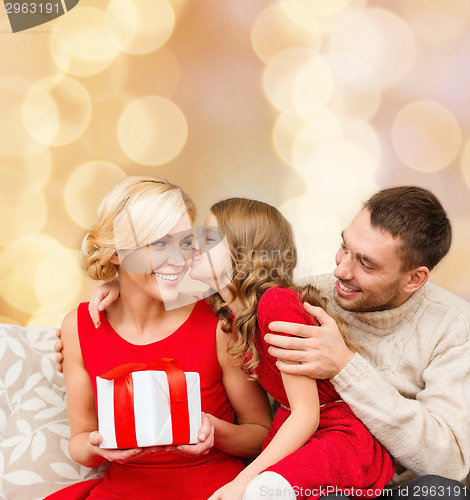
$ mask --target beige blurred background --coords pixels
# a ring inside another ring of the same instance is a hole
[[[194,198],[202,221],[209,206],[216,200],[235,195],[257,198],[278,206],[293,224],[300,253],[299,277],[332,270],[340,233],[368,196],[383,187],[409,183],[427,187],[439,196],[453,221],[455,236],[451,253],[433,273],[433,280],[470,301],[470,64],[470,2],[466,0],[303,0],[279,1],[255,0],[80,0],[78,6],[57,20],[13,35],[2,3],[0,17],[0,321],[37,326],[58,326],[66,312],[87,298],[95,285],[78,266],[78,251],[87,227],[93,223],[99,199],[115,182],[127,175],[146,174],[164,177],[182,186]]]

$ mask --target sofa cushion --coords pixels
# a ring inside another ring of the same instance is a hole
[[[63,376],[55,370],[55,361],[54,344],[56,340],[55,329],[37,328],[25,328],[14,325],[0,324],[0,499],[28,500],[41,499],[53,492],[66,486],[83,480],[95,478],[102,475],[104,467],[92,469],[81,466],[71,459],[68,452],[70,430],[66,410]]]

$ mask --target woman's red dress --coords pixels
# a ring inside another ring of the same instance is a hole
[[[179,365],[184,371],[200,373],[202,411],[230,422],[234,422],[234,415],[222,383],[216,348],[216,333],[217,319],[208,305],[203,301],[198,301],[188,319],[173,333],[160,341],[144,345],[131,344],[118,335],[108,321],[105,314],[101,312],[101,326],[96,330],[88,313],[88,303],[81,303],[78,309],[78,330],[84,364],[90,376],[96,398],[96,377],[119,365],[134,362],[147,363],[164,357],[179,359]],[[111,463],[102,480],[85,481],[64,489],[49,496],[48,500],[110,499],[129,500],[183,500],[205,500],[220,487],[235,478],[243,468],[243,460],[231,456],[213,447],[207,455],[192,457],[163,452],[152,455],[141,460],[124,464]]]

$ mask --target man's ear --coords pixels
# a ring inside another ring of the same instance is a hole
[[[424,284],[428,281],[430,273],[429,269],[425,266],[421,266],[411,270],[406,274],[407,278],[404,285],[403,290],[407,293],[413,293],[420,289]]]

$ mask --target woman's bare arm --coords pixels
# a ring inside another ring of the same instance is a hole
[[[97,431],[98,425],[94,402],[94,394],[90,378],[84,366],[79,343],[77,324],[77,311],[75,310],[66,316],[62,324],[62,335],[64,358],[63,370],[67,397],[67,409],[71,430],[71,439],[69,447],[71,457],[77,462],[88,467],[97,466],[107,461],[114,461],[125,462],[131,459],[140,457],[143,452],[141,448],[124,450],[112,450],[102,449],[98,446],[101,441],[101,437]],[[152,450],[146,449],[144,453],[148,453]]]

